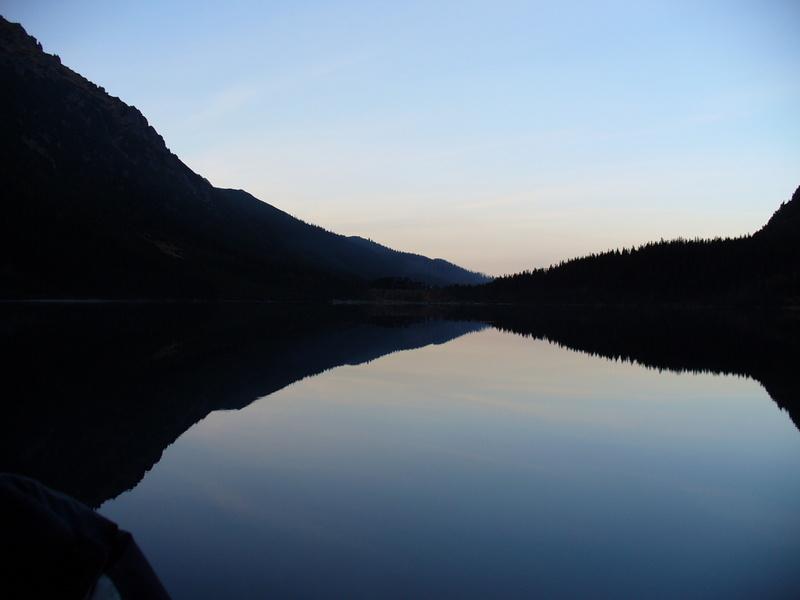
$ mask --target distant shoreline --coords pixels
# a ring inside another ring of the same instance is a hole
[[[641,303],[578,303],[528,302],[502,302],[447,300],[440,301],[387,299],[305,299],[283,300],[249,299],[222,299],[198,298],[192,299],[158,298],[120,299],[98,298],[31,298],[27,299],[0,299],[0,305],[177,305],[264,305],[283,306],[322,305],[336,307],[361,306],[365,307],[396,306],[414,307],[507,309],[514,308],[523,308],[549,310],[558,309],[618,309],[641,310],[652,309],[675,310],[736,310],[800,311],[800,304],[772,305],[768,304],[684,303],[657,302]]]

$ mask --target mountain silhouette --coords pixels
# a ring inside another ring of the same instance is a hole
[[[410,278],[428,285],[480,283],[488,278],[444,261],[392,250],[361,239],[342,236],[304,222],[240,190],[217,189],[181,162],[140,112],[61,64],[59,57],[44,53],[40,44],[19,25],[0,18],[0,77],[4,91],[0,98],[4,129],[0,144],[3,178],[2,256],[0,260],[0,298],[167,298],[280,299],[306,297],[358,296],[372,280],[383,278]]]
[[[569,260],[550,267],[497,278],[487,284],[473,288],[454,288],[448,291],[450,297],[472,300],[550,304],[684,304],[707,305],[797,305],[800,300],[800,187],[789,201],[781,205],[766,225],[754,234],[734,239],[687,240],[681,239],[649,243],[638,248],[616,250]]]
[[[790,243],[799,243],[797,237],[800,232],[800,186],[788,202],[782,203],[778,209],[760,231],[757,232],[754,237],[761,239],[768,239]]]

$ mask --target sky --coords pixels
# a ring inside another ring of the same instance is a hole
[[[364,236],[392,247],[445,258],[492,276],[547,265],[562,259],[663,238],[748,234],[758,228],[800,182],[800,0],[583,2],[579,1],[339,2],[198,1],[0,0],[0,14],[21,24],[65,64],[140,110],[185,163],[219,187],[241,188],[298,217],[343,234]]]

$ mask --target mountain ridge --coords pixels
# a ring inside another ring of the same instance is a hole
[[[387,277],[415,277],[427,285],[484,282],[486,277],[454,265],[444,269],[440,263],[417,255],[367,248],[341,235],[304,222],[242,190],[216,188],[180,160],[140,112],[62,64],[57,55],[49,55],[23,27],[0,18],[0,78],[9,92],[0,98],[0,113],[6,117],[7,132],[0,141],[6,218],[0,228],[2,243],[0,298],[185,298],[250,300],[360,296],[372,280]]]

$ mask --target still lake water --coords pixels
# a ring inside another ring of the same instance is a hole
[[[664,371],[574,351],[547,341],[508,333],[480,323],[451,323],[446,334],[392,349],[403,351],[353,358],[332,369],[293,382],[236,410],[215,410],[181,434],[134,488],[102,503],[99,511],[132,532],[174,598],[469,597],[800,598],[800,432],[759,383],[748,377]],[[430,322],[416,325],[420,329],[442,326]]]

